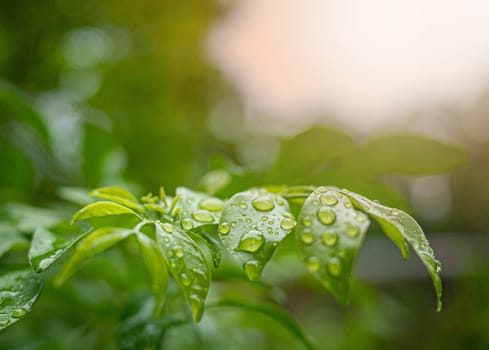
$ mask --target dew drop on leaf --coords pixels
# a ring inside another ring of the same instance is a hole
[[[206,210],[195,210],[191,215],[193,219],[199,222],[204,223],[211,223],[214,221],[214,217]]]
[[[227,235],[230,231],[230,226],[229,224],[224,222],[219,225],[218,230],[221,235]]]
[[[341,273],[342,269],[342,265],[340,260],[336,258],[332,258],[327,264],[327,269],[329,273],[333,276],[339,276]]]
[[[304,219],[303,217],[302,224],[306,227],[311,227],[312,223],[311,219],[309,217],[305,217]]]
[[[312,256],[307,259],[306,264],[307,269],[311,272],[315,272],[319,270],[320,266],[320,259],[314,256]]]
[[[357,237],[359,235],[360,231],[359,227],[357,226],[348,226],[346,230],[347,235],[351,237]]]
[[[247,276],[249,280],[253,281],[257,281],[259,279],[260,273],[260,264],[257,260],[252,260],[247,262],[244,265],[244,269]]]
[[[293,219],[287,218],[283,218],[280,223],[280,227],[283,229],[293,229],[295,227],[296,223]]]
[[[193,227],[193,223],[191,219],[187,218],[181,221],[183,222],[181,224],[183,229],[186,230],[191,230]]]
[[[164,222],[161,226],[163,227],[164,231],[166,231],[168,233],[172,233],[174,232],[174,228],[171,224],[165,223]]]
[[[304,232],[301,236],[301,241],[306,244],[312,244],[314,240],[314,237],[312,233],[310,232]]]
[[[259,211],[271,211],[275,206],[272,200],[265,196],[260,196],[252,201],[252,204],[255,209]]]
[[[321,235],[321,239],[324,244],[328,246],[332,247],[336,245],[338,241],[338,235],[335,233],[324,233]]]
[[[265,240],[262,233],[258,231],[254,230],[250,231],[250,232],[243,236],[238,246],[235,250],[239,251],[243,251],[252,253],[257,251],[257,250],[261,248]]]
[[[202,209],[207,210],[212,212],[216,212],[221,211],[224,207],[224,202],[216,198],[205,198],[199,203],[199,207]]]
[[[338,202],[338,200],[333,194],[327,193],[320,195],[320,200],[323,205],[333,206],[337,204]]]
[[[336,217],[336,215],[331,210],[326,207],[322,207],[318,210],[317,215],[317,216],[320,222],[327,225],[331,224],[335,221]]]
[[[186,273],[181,273],[180,277],[182,284],[186,287],[190,286],[191,282],[190,278],[189,277]]]

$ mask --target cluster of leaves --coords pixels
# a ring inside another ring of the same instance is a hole
[[[90,194],[100,200],[87,204],[73,216],[72,223],[77,222],[84,232],[69,239],[52,230],[40,228],[34,234],[28,254],[29,262],[36,272],[43,272],[63,256],[67,256],[54,282],[59,286],[67,281],[86,260],[124,240],[131,239],[136,240],[152,281],[151,286],[154,297],[153,317],[158,319],[165,301],[169,276],[172,276],[190,307],[193,317],[197,322],[201,319],[207,294],[211,283],[211,261],[215,268],[219,267],[223,250],[229,252],[242,267],[249,280],[257,281],[266,265],[283,239],[294,231],[300,259],[311,273],[342,303],[348,303],[350,280],[356,256],[369,226],[369,218],[376,220],[390,239],[399,247],[404,258],[408,258],[411,246],[427,268],[435,287],[439,311],[441,307],[440,263],[436,259],[422,230],[413,218],[401,210],[390,208],[352,192],[334,187],[296,186],[257,188],[235,194],[226,201],[182,187],[178,188],[174,197],[168,197],[162,188],[158,197],[150,194],[138,201],[131,193],[121,188],[107,187],[94,190]],[[22,299],[12,295],[11,302],[2,301],[0,315],[1,327],[9,325],[22,317],[29,309],[42,287],[40,279],[28,271],[4,276],[1,282],[3,287],[11,285],[10,294],[23,287]],[[294,217],[290,206],[298,207],[298,212]]]

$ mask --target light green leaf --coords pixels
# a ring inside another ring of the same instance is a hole
[[[4,224],[0,224],[0,258],[6,253],[12,249],[20,247],[28,246],[27,240],[15,230],[12,226]]]
[[[264,190],[248,190],[234,195],[227,203],[222,214],[218,230],[224,246],[242,265],[249,279],[253,281],[258,280],[266,263],[270,260],[277,246],[291,231],[295,226],[295,220],[290,212],[287,201],[279,195],[270,193]]]
[[[88,205],[83,208],[73,215],[72,222],[73,223],[77,221],[89,219],[97,217],[116,215],[129,214],[134,215],[140,219],[143,219],[138,214],[131,209],[119,204],[113,202],[105,201],[98,201],[100,202],[95,202]]]
[[[326,288],[342,303],[347,303],[349,298],[349,291],[351,275],[356,257],[370,223],[366,215],[354,209],[352,203],[346,196],[325,187],[319,187],[307,198],[300,213],[296,230],[296,239],[298,244],[300,260],[306,265],[309,272],[319,279]]]
[[[305,348],[312,350],[314,347],[310,342],[299,325],[292,316],[281,308],[275,305],[267,303],[251,303],[247,301],[236,299],[227,299],[229,298],[220,300],[211,306],[212,308],[223,307],[235,307],[264,315],[271,318],[281,325],[287,330],[305,346]]]
[[[353,142],[350,136],[337,130],[323,126],[316,126],[305,131],[289,139],[283,141],[277,159],[267,175],[266,180],[271,183],[285,183],[292,185],[307,183],[330,162],[350,150],[353,145]]]
[[[176,207],[181,209],[179,215],[182,228],[187,231],[203,225],[216,224],[218,223],[222,211],[224,207],[224,202],[217,198],[211,197],[203,193],[193,191],[183,187],[178,187],[175,194],[180,197],[176,205]]]
[[[140,246],[142,255],[151,277],[152,281],[152,289],[155,301],[154,312],[154,317],[159,317],[162,308],[165,300],[168,283],[168,274],[167,265],[164,256],[156,242],[147,236],[139,232],[136,236]]]
[[[42,288],[42,280],[30,270],[24,270],[11,272],[0,277],[0,330],[5,328],[16,322],[25,316],[31,309],[33,304],[36,300]]]
[[[399,246],[404,257],[408,258],[408,249],[406,246],[406,241],[414,250],[426,267],[433,281],[436,293],[437,301],[437,311],[440,311],[442,306],[441,298],[442,290],[441,280],[439,274],[441,271],[441,264],[435,257],[434,253],[427,240],[423,231],[417,222],[408,214],[400,210],[384,206],[355,193],[345,190],[340,191],[348,196],[356,207],[368,214],[377,221],[387,235],[395,244]]]
[[[131,193],[124,189],[119,187],[105,187],[99,188],[94,190],[90,192],[90,196],[111,201],[122,205],[137,211],[142,212],[143,210],[142,206],[141,206],[136,198]]]
[[[59,286],[66,282],[72,275],[72,274],[78,270],[84,261],[93,256],[94,256],[107,249],[134,233],[132,230],[113,227],[103,227],[101,228],[96,228],[78,241],[72,254],[66,262],[55,280],[55,284]]]
[[[358,169],[365,177],[389,174],[418,175],[428,175],[441,173],[450,171],[463,164],[466,158],[466,152],[462,148],[419,135],[399,132],[400,133],[391,133],[372,139],[361,145],[344,160],[344,167]]]
[[[156,230],[156,239],[162,250],[170,271],[172,275],[182,291],[191,308],[194,319],[198,322],[202,317],[205,301],[210,284],[210,268],[200,247],[183,231],[178,227],[167,223],[155,224]]]

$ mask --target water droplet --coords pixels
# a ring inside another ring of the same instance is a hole
[[[301,239],[303,243],[308,244],[308,245],[313,243],[314,239],[314,237],[312,233],[308,232],[304,232],[301,236]]]
[[[311,272],[315,272],[319,270],[320,266],[320,262],[319,258],[315,257],[316,256],[312,256],[307,259],[306,264],[307,269]]]
[[[238,251],[243,251],[252,253],[257,251],[257,250],[261,248],[265,240],[262,233],[258,231],[253,230],[244,235],[240,242],[238,246],[235,250]]]
[[[251,223],[252,222],[251,218],[246,218],[246,220],[244,220],[248,223]]]
[[[275,206],[272,200],[265,196],[260,196],[252,201],[252,204],[255,209],[259,211],[268,211],[272,210]]]
[[[213,218],[212,214],[205,210],[197,210],[193,212],[192,213],[192,218],[197,221],[199,222],[206,223],[210,223],[214,221],[214,216]]]
[[[398,216],[400,214],[399,210],[393,209],[391,211],[390,209],[390,214],[396,216]]]
[[[231,223],[231,227],[235,227],[237,225],[236,221],[232,221]]]
[[[346,230],[347,235],[351,237],[357,237],[360,232],[360,230],[358,226],[348,226]]]
[[[27,312],[27,310],[23,308],[15,310],[12,312],[12,316],[18,318],[23,317]]]
[[[180,276],[181,283],[186,287],[190,286],[191,282],[190,278],[189,277],[186,273],[181,273]]]
[[[183,257],[184,256],[184,252],[183,248],[179,246],[175,246],[173,249],[173,253],[179,258]]]
[[[332,194],[326,193],[327,194],[322,194],[320,197],[321,203],[325,205],[332,206],[336,205],[338,203],[338,199]]]
[[[240,202],[239,201],[238,206],[243,209],[247,209],[248,208],[248,204],[245,202]]]
[[[166,236],[163,238],[163,239],[165,243],[169,243],[170,242],[170,238]]]
[[[331,247],[336,245],[338,241],[338,235],[335,233],[324,233],[321,235],[321,239],[324,244]]]
[[[327,264],[327,269],[329,273],[333,276],[338,276],[341,274],[342,266],[341,262],[340,260],[336,258],[332,258]]]
[[[261,219],[261,221],[267,221],[268,220],[268,216],[262,216]]]
[[[318,193],[322,193],[327,192],[328,189],[326,187],[322,186],[317,188],[316,188],[315,192]]]
[[[303,218],[302,222],[305,227],[309,227],[312,226],[312,222],[310,218],[308,217],[304,217],[306,218]]]
[[[273,225],[275,221],[273,220],[272,220],[268,221],[269,226],[270,225]]]
[[[164,223],[161,225],[165,232],[170,233],[174,232],[174,228],[171,224],[167,223]]]
[[[280,198],[276,200],[277,204],[281,206],[282,204],[283,206],[285,202],[281,199]]]
[[[247,261],[244,265],[244,269],[247,276],[249,280],[253,281],[257,281],[259,279],[261,271],[261,266],[259,262],[255,260]]]
[[[345,250],[340,250],[338,253],[338,255],[339,257],[344,258],[346,257],[347,251]]]
[[[170,266],[175,269],[178,265],[178,260],[174,258],[173,258],[171,259],[170,260]]]
[[[347,201],[345,202],[344,203],[344,207],[347,208],[352,208],[352,203],[348,201]]]
[[[357,213],[356,218],[357,221],[359,222],[363,222],[367,220],[367,216],[365,214],[361,213]]]
[[[320,222],[327,225],[331,224],[335,221],[336,217],[336,216],[331,210],[326,207],[322,207],[318,210],[317,215],[317,216]]]
[[[190,219],[189,218],[185,218],[181,223],[183,229],[186,230],[191,230],[193,227],[193,221]]]
[[[285,218],[281,220],[280,225],[281,228],[287,230],[293,229],[295,227],[296,223],[293,219],[287,218]]]
[[[216,198],[206,198],[199,203],[199,208],[204,209],[212,212],[216,212],[221,211],[224,207],[224,202]]]

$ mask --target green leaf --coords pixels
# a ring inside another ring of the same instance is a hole
[[[296,233],[300,258],[310,272],[342,303],[348,303],[351,274],[358,251],[362,243],[370,222],[366,215],[354,209],[352,204],[348,198],[334,190],[319,186],[307,199],[300,213]]]
[[[152,289],[155,301],[154,312],[154,317],[159,317],[162,308],[164,304],[168,283],[168,273],[166,261],[159,247],[156,242],[147,236],[139,232],[136,237],[139,243],[144,260],[150,274],[152,281]]]
[[[12,226],[4,224],[0,224],[0,258],[6,253],[12,249],[19,247],[29,246],[27,240],[15,230]]]
[[[307,338],[299,325],[292,316],[281,308],[275,305],[267,303],[251,303],[243,300],[235,299],[221,299],[216,303],[211,305],[212,308],[221,307],[235,307],[264,315],[276,321],[286,329],[308,349],[314,349],[314,347]]]
[[[222,210],[224,207],[224,202],[217,198],[211,197],[203,193],[193,191],[183,187],[178,187],[175,194],[180,197],[175,207],[180,208],[179,218],[182,228],[187,231],[203,225],[216,224],[218,223]]]
[[[11,272],[0,277],[0,330],[5,328],[16,322],[25,316],[31,309],[33,304],[36,300],[42,288],[43,281],[30,270],[24,270]]]
[[[439,274],[441,271],[441,264],[435,257],[434,253],[427,240],[423,231],[417,222],[408,214],[400,210],[384,206],[355,193],[345,190],[340,191],[348,196],[356,207],[368,214],[377,221],[387,235],[395,244],[399,246],[404,257],[408,258],[408,247],[406,247],[406,241],[414,250],[426,267],[433,281],[437,299],[437,311],[440,311],[442,306],[441,298],[442,290],[441,280]]]
[[[131,209],[119,204],[113,202],[107,201],[98,201],[100,202],[95,202],[88,205],[83,208],[73,215],[72,222],[73,223],[77,221],[89,219],[97,217],[101,217],[115,215],[129,214],[134,215],[140,219],[143,219],[138,214]]]
[[[78,241],[72,254],[63,266],[54,283],[59,286],[66,282],[76,270],[78,270],[84,261],[93,256],[109,248],[135,232],[131,230],[113,227],[104,227],[100,228],[96,228]]]
[[[111,201],[122,205],[137,211],[142,212],[143,210],[142,206],[141,206],[136,198],[131,193],[126,190],[119,187],[105,187],[99,188],[94,190],[90,192],[90,196]]]
[[[287,201],[279,195],[270,193],[264,190],[248,190],[234,195],[227,203],[222,214],[218,230],[224,246],[242,265],[249,279],[253,281],[258,280],[266,263],[270,260],[277,246],[291,231],[295,225],[295,220],[290,212]]]
[[[81,235],[72,239],[67,238],[54,233],[44,228],[38,228],[34,233],[28,255],[29,262],[36,272],[43,272],[48,268],[59,258],[72,247],[75,243],[85,236]]]
[[[218,236],[217,229],[217,225],[213,224],[211,225],[204,225],[192,230],[187,232],[191,237],[201,240],[205,244],[209,251],[211,255],[215,269],[219,267],[222,255],[222,250],[223,248],[222,243]]]
[[[289,139],[283,141],[277,158],[265,179],[271,183],[285,183],[292,185],[310,182],[316,173],[327,167],[329,163],[349,150],[353,146],[353,142],[350,136],[337,130],[323,126],[316,126],[305,131]]]
[[[192,313],[195,320],[199,321],[202,317],[205,301],[210,284],[210,268],[200,247],[184,232],[179,227],[166,223],[155,224],[156,230],[156,239],[162,250],[170,271],[191,307]]]
[[[437,141],[433,139],[410,133],[391,133],[370,140],[360,146],[345,159],[344,166],[348,168],[354,168],[361,172],[364,177],[392,174],[414,175],[418,176],[436,174],[450,171],[463,164],[466,158],[466,154],[465,150],[459,147]]]

